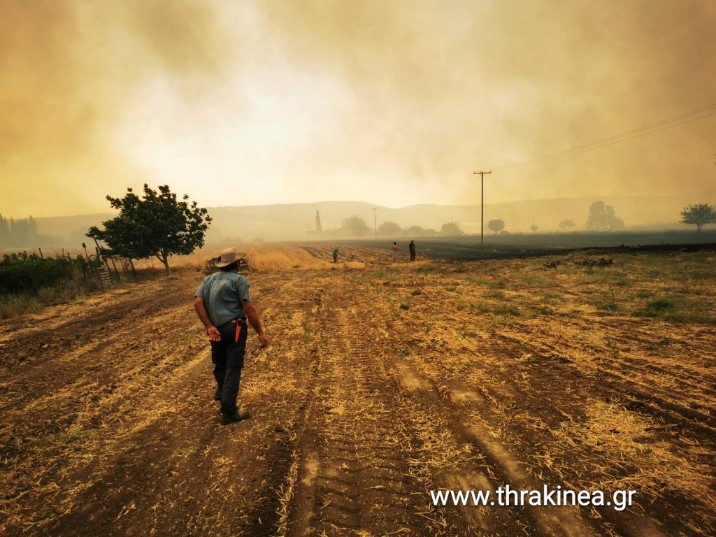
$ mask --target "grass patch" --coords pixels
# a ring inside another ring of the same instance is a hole
[[[647,305],[645,311],[649,314],[653,315],[657,315],[674,312],[677,308],[677,304],[673,300],[664,298],[661,298],[650,301]]]
[[[595,307],[600,311],[612,314],[618,313],[622,308],[615,301],[611,300],[606,301],[602,301],[595,303]]]
[[[636,293],[637,298],[645,299],[650,298],[653,296],[653,292],[648,290],[642,290]]]
[[[0,320],[25,314],[37,312],[48,306],[66,303],[86,296],[91,293],[100,289],[99,283],[91,278],[85,279],[78,278],[71,280],[63,280],[52,286],[39,288],[34,294],[26,293],[17,293],[0,295]]]
[[[536,288],[546,288],[555,286],[555,282],[553,278],[539,273],[523,273],[516,276],[521,284],[533,289]]]
[[[541,301],[547,304],[556,304],[564,302],[564,298],[561,294],[553,292],[547,292],[542,295]]]
[[[500,304],[493,307],[492,312],[498,315],[509,316],[521,316],[522,314],[521,310],[516,306],[512,304]]]
[[[483,277],[468,276],[466,279],[469,283],[480,286],[486,287],[490,289],[504,289],[507,287],[508,281],[504,278],[496,280],[491,279],[487,279]]]
[[[37,297],[26,295],[7,295],[3,296],[0,296],[0,319],[4,319],[28,313],[33,313],[39,311],[43,307]]]
[[[437,269],[437,265],[436,265],[432,263],[427,263],[420,266],[416,269],[417,272],[422,273],[431,273],[435,271]]]

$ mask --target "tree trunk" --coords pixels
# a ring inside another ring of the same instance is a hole
[[[167,274],[170,274],[168,259],[169,255],[162,251],[159,253],[154,254],[154,257],[158,259],[164,266]]]

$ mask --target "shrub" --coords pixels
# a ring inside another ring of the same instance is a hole
[[[646,310],[650,313],[655,314],[664,313],[672,311],[676,309],[676,304],[672,300],[668,299],[657,299],[648,303]]]
[[[40,288],[54,286],[59,282],[72,280],[82,270],[83,260],[72,260],[64,257],[42,258],[34,254],[29,255],[21,253],[19,254],[6,254],[0,262],[0,294],[14,294],[21,293],[35,295]]]

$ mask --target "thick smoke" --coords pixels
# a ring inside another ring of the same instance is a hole
[[[630,0],[623,2],[560,1],[406,2],[299,3],[271,2],[266,15],[276,34],[283,36],[295,62],[332,70],[349,80],[359,98],[355,114],[368,120],[356,124],[362,138],[375,141],[364,157],[396,161],[401,172],[390,180],[419,188],[424,182],[442,182],[455,193],[454,202],[465,202],[465,187],[477,194],[468,177],[472,169],[490,168],[534,159],[646,125],[716,102],[716,72],[710,64],[716,56],[716,3],[706,1]],[[503,201],[528,198],[618,194],[673,194],[688,191],[696,197],[714,195],[712,158],[716,121],[713,117],[574,157],[535,165],[506,167],[492,177],[492,191]]]
[[[550,197],[685,194],[697,201],[714,202],[713,161],[716,115],[568,158],[540,161],[535,159],[716,103],[716,72],[710,64],[716,56],[716,3],[706,0],[628,0],[603,2],[547,0],[485,1],[272,1],[240,2],[132,0],[95,3],[72,0],[3,0],[0,6],[0,142],[1,212],[17,217],[67,214],[107,209],[101,204],[106,193],[120,194],[130,181],[186,185],[201,178],[209,180],[203,205],[234,203],[224,195],[225,182],[239,180],[246,189],[237,204],[356,199],[394,207],[418,202],[473,203],[479,201],[479,184],[471,171],[491,168],[489,200],[496,202]],[[134,135],[148,157],[143,160],[127,152]],[[160,110],[164,94],[172,99],[169,112]],[[191,151],[197,140],[203,151]]]
[[[227,33],[206,2],[145,0],[93,3],[65,0],[4,0],[0,5],[0,172],[3,182],[2,209],[5,214],[23,216],[34,207],[52,214],[69,214],[87,205],[95,208],[113,183],[122,185],[141,172],[122,160],[112,147],[113,131],[136,84],[145,78],[160,75],[170,77],[174,86],[187,94],[199,91],[214,78],[231,50]]]

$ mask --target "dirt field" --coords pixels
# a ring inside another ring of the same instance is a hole
[[[346,247],[340,264],[329,264],[329,245],[262,247],[252,254],[251,290],[273,345],[260,353],[252,333],[239,400],[252,414],[250,421],[220,426],[207,341],[192,306],[192,296],[203,274],[190,268],[0,324],[0,534],[69,536],[454,535],[663,536],[716,535],[715,457],[716,451],[716,253],[616,254],[607,259],[585,253],[531,259],[472,262],[428,261],[389,263],[389,251]],[[608,501],[615,490],[634,490],[634,504],[620,512],[612,506],[433,506],[430,490],[496,490],[505,484],[514,489],[604,490]]]

